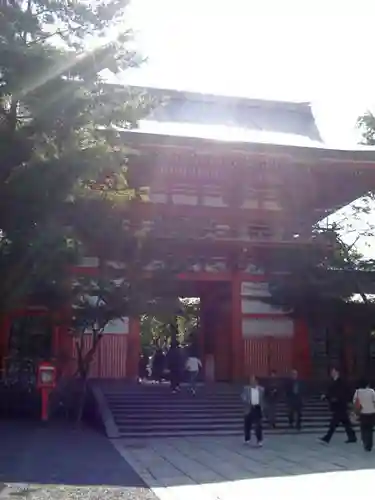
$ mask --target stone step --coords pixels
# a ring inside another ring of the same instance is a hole
[[[187,414],[175,415],[162,414],[157,415],[150,413],[141,415],[121,413],[116,412],[112,414],[118,420],[137,421],[141,422],[150,420],[151,421],[158,421],[162,422],[175,421],[201,421],[212,420],[233,421],[242,420],[243,416],[243,412],[238,412],[226,415],[212,413],[208,413],[197,415],[185,415]],[[330,417],[330,413],[324,414],[302,414],[303,421],[309,421],[322,420],[327,421]],[[280,421],[288,421],[288,414],[277,413],[276,418]],[[267,420],[267,413],[263,419]]]
[[[164,429],[165,430],[149,430],[151,431],[144,430],[140,431],[134,430],[130,430],[119,428],[119,438],[123,438],[127,439],[134,438],[139,438],[143,439],[183,437],[206,436],[214,437],[217,436],[238,436],[239,440],[242,440],[243,433],[242,429],[232,429],[216,430],[212,429],[206,430],[196,430],[192,431],[180,430],[181,431]],[[272,439],[272,435],[289,435],[298,434],[294,429],[265,429],[264,433],[266,444],[268,439]],[[307,428],[302,429],[301,433],[306,434],[312,434],[318,437],[324,435],[327,430],[327,427],[321,427]],[[335,431],[340,434],[344,434],[344,430],[340,428]]]
[[[144,398],[137,400],[125,398],[111,399],[106,397],[107,403],[114,405],[128,405],[130,404],[139,406],[146,405],[190,405],[213,405],[230,406],[242,404],[242,400],[238,398],[231,400],[222,400],[218,399],[214,400],[210,400],[196,397],[191,395],[172,395],[167,398],[150,399],[152,398]],[[303,407],[329,407],[326,401],[314,401],[308,400],[303,403]],[[277,402],[277,406],[287,406],[286,400]]]
[[[179,397],[185,397],[190,396],[190,391],[186,390],[182,390],[177,393],[172,393],[170,390],[157,393],[147,393],[147,392],[136,394],[138,393],[121,393],[115,394],[105,393],[107,398],[111,400],[120,400],[125,398],[130,400],[141,401],[146,398],[149,400],[157,400],[161,398],[166,399],[174,398]],[[240,392],[226,395],[218,394],[210,394],[202,392],[198,389],[195,398],[201,400],[207,400],[234,401],[239,399],[241,394]],[[320,397],[315,397],[309,396],[304,399],[310,401],[317,402],[321,401]],[[278,400],[282,401],[286,398],[281,394]]]
[[[151,404],[149,405],[116,405],[108,404],[112,411],[128,413],[162,413],[166,414],[175,413],[187,413],[191,414],[198,413],[204,413],[206,412],[211,413],[220,412],[224,413],[243,412],[243,406],[242,404],[228,406],[210,405],[199,406],[197,405],[185,405],[187,406],[179,405],[169,405],[161,406],[163,405],[156,406]],[[327,407],[317,408],[312,406],[310,407],[303,407],[303,413],[329,413],[329,408]],[[287,407],[277,407],[277,411],[281,413],[287,413],[288,411]]]
[[[187,389],[183,389],[176,393],[172,393],[169,389],[166,391],[162,391],[153,393],[149,392],[135,393],[119,393],[117,394],[105,393],[107,398],[113,400],[125,398],[139,401],[146,398],[152,400],[157,400],[160,398],[166,398],[164,399],[180,396],[189,396],[191,392]],[[227,400],[229,401],[236,400],[241,397],[241,392],[228,394],[215,394],[203,392],[198,389],[196,396],[197,399],[220,400]],[[320,397],[306,396],[305,400],[312,401],[321,401]],[[284,395],[280,393],[279,400],[282,400],[286,399]]]
[[[174,421],[165,423],[151,421],[147,422],[131,422],[115,419],[115,424],[120,428],[136,430],[163,429],[168,429],[187,430],[194,429],[199,430],[222,429],[237,429],[241,430],[243,427],[243,420],[225,421],[212,421],[212,420],[203,422],[185,421],[178,422]],[[328,427],[328,419],[317,420],[303,421],[303,429],[319,427]],[[288,421],[281,421],[277,420],[277,425],[278,429],[289,429]],[[266,422],[264,422],[264,427],[269,429],[272,427]]]
[[[112,404],[128,404],[130,403],[139,405],[146,404],[158,404],[156,403],[165,404],[183,403],[186,404],[220,404],[225,405],[242,404],[242,401],[240,397],[229,399],[211,399],[194,396],[190,394],[171,394],[167,397],[151,398],[146,397],[138,399],[124,397],[115,399],[106,397],[107,401]],[[326,401],[316,401],[308,399],[303,402],[305,406],[322,406],[320,407],[328,406]],[[280,399],[276,404],[285,405],[285,407],[287,403],[284,399]]]
[[[102,414],[104,421],[108,420],[108,413],[112,423],[107,435],[130,438],[145,438],[183,436],[211,436],[230,435],[241,436],[243,425],[243,405],[239,397],[240,391],[237,387],[231,388],[227,385],[226,389],[215,386],[201,386],[195,398],[184,388],[177,394],[172,394],[167,384],[160,386],[151,384],[146,386],[140,386],[134,385],[113,387],[102,391],[102,400],[106,409]],[[303,408],[303,424],[302,433],[324,433],[327,429],[330,415],[328,405],[317,395],[306,398]],[[270,435],[280,433],[297,433],[289,428],[287,414],[288,409],[285,400],[281,398],[277,405],[277,429],[271,429],[266,418],[264,422],[265,432]]]
[[[113,403],[118,403],[131,402],[135,404],[150,403],[169,403],[175,401],[179,401],[187,403],[195,402],[200,403],[208,403],[235,404],[243,401],[242,400],[239,394],[234,397],[229,398],[213,397],[206,397],[198,393],[194,396],[189,392],[183,392],[181,393],[170,393],[161,395],[158,397],[150,397],[147,395],[137,398],[125,395],[113,397],[105,395],[107,401]],[[317,399],[306,398],[303,402],[305,406],[309,404],[314,405],[327,405],[327,402],[323,400]],[[287,404],[286,398],[279,398],[276,404]]]
[[[121,410],[121,411],[110,408],[112,412],[117,415],[120,415],[131,418],[149,418],[149,416],[162,419],[167,418],[175,418],[177,419],[182,417],[189,418],[213,418],[217,417],[226,418],[231,418],[234,416],[243,415],[243,409],[241,408],[235,411],[216,412],[212,410],[196,411],[192,410],[188,411],[169,411],[171,412],[163,411],[137,411],[137,408],[130,411]],[[306,418],[316,418],[320,416],[326,418],[330,415],[329,411],[320,412],[314,411],[303,411],[303,416]],[[275,413],[280,417],[286,418],[288,414],[286,411],[278,411]],[[266,411],[264,415],[267,415]]]
[[[242,432],[243,426],[241,422],[236,423],[216,423],[212,422],[205,425],[198,423],[188,423],[184,424],[171,422],[166,425],[158,426],[150,422],[148,425],[133,425],[133,426],[121,424],[117,422],[118,428],[128,430],[151,432],[153,430],[185,431],[187,432],[196,430],[209,432],[212,430],[220,430],[224,431],[229,430],[237,430]],[[312,422],[303,424],[303,430],[310,429],[323,428],[327,429],[328,423],[325,426],[323,422],[311,423]],[[290,430],[287,425],[283,426],[279,425],[278,430]]]

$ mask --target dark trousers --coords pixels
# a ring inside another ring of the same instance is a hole
[[[170,386],[172,391],[176,390],[179,387],[180,383],[180,377],[179,370],[173,369],[171,369],[170,372]]]
[[[266,413],[267,419],[269,423],[272,427],[276,427],[276,418],[277,408],[277,404],[276,400],[269,400],[267,404]]]
[[[299,401],[293,401],[293,400],[288,402],[288,415],[289,427],[293,427],[295,423],[297,429],[301,429],[302,421],[302,403]]]
[[[327,434],[322,439],[328,443],[331,439],[337,427],[342,424],[344,428],[347,435],[348,441],[356,441],[356,436],[350,421],[349,418],[348,413],[346,409],[334,409],[332,412],[331,418],[328,429]]]
[[[252,407],[249,413],[246,414],[244,418],[244,434],[246,442],[250,441],[252,428],[254,427],[256,438],[258,442],[261,442],[263,438],[262,419],[262,412],[261,407],[258,405]]]
[[[199,373],[198,371],[191,371],[189,372],[188,373],[188,383],[190,390],[194,392],[196,391],[197,381]]]
[[[373,433],[375,421],[375,414],[360,414],[360,423],[361,437],[365,451],[371,451],[373,447]]]
[[[160,382],[162,381],[163,376],[163,372],[162,368],[154,368],[152,372],[152,377],[155,381]]]

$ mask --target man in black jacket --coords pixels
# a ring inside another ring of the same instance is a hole
[[[277,379],[277,375],[275,370],[272,370],[270,379],[267,384],[265,389],[266,407],[267,418],[270,426],[273,428],[276,428],[276,421],[277,405],[279,394],[279,383]]]
[[[297,370],[293,369],[291,375],[286,384],[286,400],[288,411],[288,417],[290,429],[294,427],[294,422],[296,425],[296,429],[301,430],[302,417],[303,397],[304,390],[302,381],[299,378]]]
[[[324,443],[328,444],[330,441],[337,427],[341,424],[344,426],[347,435],[347,439],[346,443],[355,443],[357,440],[356,436],[348,416],[348,404],[351,399],[347,385],[344,380],[340,376],[338,369],[333,368],[331,371],[331,376],[332,380],[326,395],[323,396],[324,399],[328,400],[331,411],[331,418],[328,430],[325,436],[320,440]]]

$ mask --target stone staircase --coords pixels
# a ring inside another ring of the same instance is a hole
[[[189,394],[186,388],[182,387],[178,394],[172,394],[167,385],[159,385],[149,384],[141,385],[113,382],[113,383],[96,383],[93,390],[108,435],[113,438],[162,437],[184,436],[231,435],[241,435],[243,423],[243,408],[239,395],[241,389],[228,385],[207,385],[199,387],[196,396]],[[319,397],[313,395],[306,399],[303,412],[303,433],[322,433],[326,430],[330,416],[327,403],[321,401]],[[264,426],[266,433],[282,433],[297,432],[288,426],[286,402],[280,401],[278,406],[277,429],[271,429],[266,420]]]

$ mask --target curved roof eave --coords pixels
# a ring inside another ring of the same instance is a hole
[[[287,156],[302,160],[322,160],[336,162],[341,161],[367,163],[375,165],[375,147],[360,147],[355,149],[333,148],[323,144],[312,142],[311,146],[299,145],[290,145],[262,142],[238,141],[227,141],[218,139],[165,134],[145,132],[138,130],[117,130],[121,135],[127,141],[129,146],[137,149],[141,147],[170,148],[201,150],[207,153],[232,152],[235,154],[271,154],[277,156]]]

